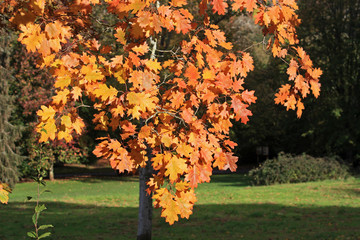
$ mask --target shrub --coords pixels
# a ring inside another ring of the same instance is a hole
[[[280,153],[277,158],[267,160],[257,168],[250,171],[248,175],[252,178],[252,183],[256,185],[266,185],[286,183],[293,183],[315,181],[329,179],[343,179],[349,176],[348,166],[340,163],[338,157],[333,157],[315,158],[305,154],[294,156],[288,154]]]

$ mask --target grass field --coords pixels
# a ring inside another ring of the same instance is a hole
[[[153,239],[252,239],[256,240],[295,239],[339,239],[360,240],[360,178],[354,178],[342,181],[330,181],[257,187],[249,186],[247,178],[242,175],[214,175],[211,183],[201,184],[197,190],[198,201],[195,206],[194,213],[189,220],[184,219],[170,227],[160,216],[160,210],[155,210],[153,220]],[[57,180],[53,182],[48,182],[47,187],[53,193],[44,193],[41,198],[41,202],[45,203],[48,208],[40,219],[40,224],[51,224],[55,226],[51,239],[92,240],[135,239],[137,226],[138,186],[137,177],[110,177],[108,178],[81,178],[73,180]],[[36,192],[36,183],[22,183],[17,185],[11,196],[9,204],[0,206],[0,240],[17,240],[26,239],[26,232],[32,229],[31,218],[35,201],[25,202],[26,196],[34,196]]]

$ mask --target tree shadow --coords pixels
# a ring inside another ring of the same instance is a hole
[[[296,206],[292,207],[274,204],[240,204],[236,205],[195,205],[194,213],[189,220],[182,219],[171,227],[160,216],[160,210],[155,210],[153,221],[153,239],[185,239],[248,239],[252,240],[267,239],[308,239],[360,239],[360,209],[348,207],[302,207]],[[47,209],[40,217],[40,224],[51,224],[55,225],[51,239],[95,240],[132,239],[136,238],[137,222],[137,208],[129,207],[108,207],[57,202],[45,202]],[[31,218],[33,212],[34,202],[30,203],[12,203],[0,206],[0,240],[17,240],[26,239],[26,232],[33,229]]]
[[[340,188],[336,188],[333,190],[337,190],[337,191],[345,193],[351,196],[355,196],[359,197],[360,195],[360,189],[358,184],[357,187],[357,188],[344,189]]]

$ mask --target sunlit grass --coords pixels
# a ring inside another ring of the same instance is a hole
[[[242,175],[233,174],[214,176],[211,183],[201,184],[197,190],[198,201],[194,209],[194,213],[189,220],[183,219],[170,227],[160,216],[160,210],[155,211],[153,221],[153,239],[160,239],[339,239],[360,239],[360,178],[353,178],[343,181],[329,181],[256,187],[250,186],[247,178]],[[45,203],[48,208],[40,219],[41,225],[50,223],[55,226],[52,239],[110,239],[135,239],[137,226],[138,186],[137,177],[115,177],[102,179],[92,178],[80,178],[76,180],[59,180],[47,183],[47,188],[53,192],[41,195],[41,201]],[[34,196],[36,192],[36,183],[22,183],[17,185],[11,196],[10,204],[0,206],[0,239],[9,240],[26,239],[26,232],[32,228],[31,217],[34,205],[34,200],[24,202],[27,196]]]

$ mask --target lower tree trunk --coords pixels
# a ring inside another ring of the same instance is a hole
[[[139,198],[139,208],[138,223],[138,227],[137,240],[151,240],[152,230],[152,208],[153,210],[152,201],[152,194],[149,195],[146,191],[147,187],[146,182],[148,181],[152,174],[152,168],[150,158],[147,162],[147,164],[144,168],[140,168],[139,173],[139,183],[140,187]]]
[[[54,179],[54,162],[52,161],[50,162],[49,175],[49,179],[50,181],[54,181],[55,177]]]

